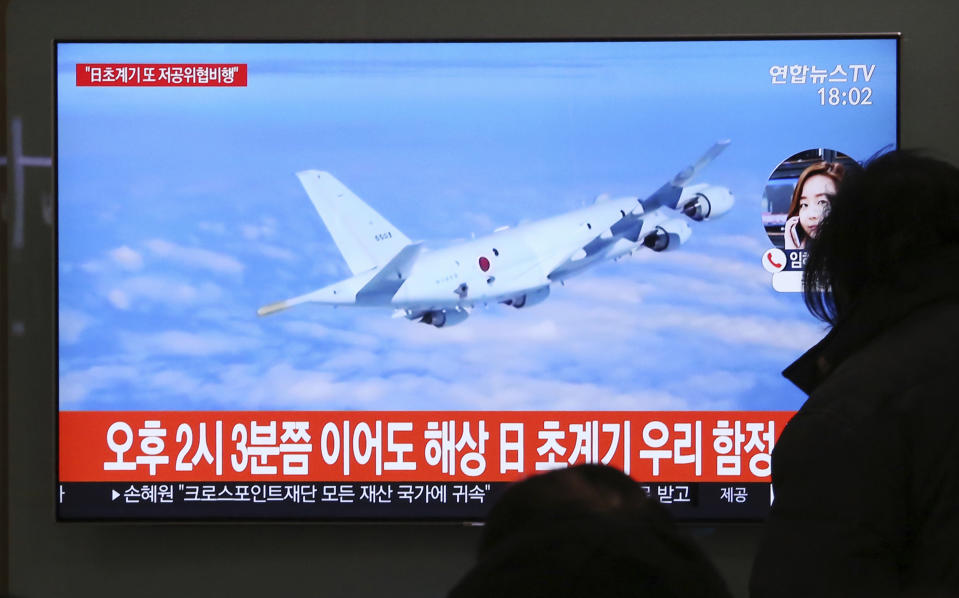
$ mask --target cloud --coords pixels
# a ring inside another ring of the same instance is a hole
[[[220,222],[199,222],[197,225],[198,229],[205,232],[208,232],[219,235],[223,235],[227,232],[225,224]]]
[[[191,267],[208,270],[219,273],[232,274],[241,273],[244,269],[244,265],[231,256],[204,249],[184,247],[161,239],[151,239],[146,244],[149,250],[157,256]]]
[[[758,286],[770,286],[769,275],[761,267],[759,257],[751,263],[725,257],[694,252],[681,249],[680,251],[659,253],[648,251],[637,251],[633,256],[626,258],[642,262],[652,262],[661,267],[680,272],[685,271],[700,272],[720,278],[732,284],[743,284],[750,288],[754,288]]]
[[[380,342],[376,335],[358,331],[331,328],[316,322],[299,320],[282,323],[283,330],[292,335],[327,341],[334,341],[337,345],[348,344],[352,346],[356,346],[369,348],[378,346]],[[386,316],[385,312],[378,315]],[[374,313],[370,315],[375,317]]]
[[[285,261],[295,261],[300,258],[296,253],[281,247],[275,245],[264,243],[259,243],[255,246],[264,256]]]
[[[468,211],[462,213],[461,216],[466,226],[471,229],[473,233],[484,233],[492,230],[497,227],[495,223],[489,215],[482,213]]]
[[[700,393],[708,395],[722,395],[739,394],[747,392],[756,386],[756,380],[755,375],[749,372],[735,372],[719,370],[693,375],[678,383],[677,387],[689,392]]]
[[[128,352],[145,353],[151,356],[168,355],[195,357],[204,357],[223,354],[230,354],[248,351],[258,346],[259,342],[250,337],[224,334],[216,332],[201,333],[173,330],[152,334],[137,334],[125,333],[121,335],[121,341]]]
[[[332,358],[326,361],[323,365],[324,370],[340,373],[355,371],[362,372],[370,372],[375,370],[381,361],[381,357],[374,352],[366,350],[337,351]]]
[[[121,383],[133,381],[138,379],[139,373],[136,368],[127,366],[105,366],[99,365],[83,370],[67,372],[60,375],[59,400],[61,410],[77,405],[94,392]]]
[[[556,289],[558,293],[566,294],[570,298],[578,298],[597,303],[607,303],[611,302],[635,305],[641,303],[646,295],[657,288],[654,284],[640,283],[624,276],[592,276],[594,277],[573,280],[570,284]]]
[[[761,256],[765,251],[769,249],[770,243],[766,238],[760,239],[750,235],[704,235],[700,241],[701,245],[720,248],[738,250],[746,254],[755,255],[757,264],[758,264]]]
[[[689,401],[666,391],[645,388],[618,393],[599,384],[542,379],[518,375],[481,378],[462,377],[451,382],[431,376],[404,373],[351,380],[337,379],[330,361],[309,370],[285,362],[276,364],[261,373],[254,366],[240,365],[222,369],[218,382],[198,386],[188,377],[164,372],[162,381],[193,396],[204,395],[208,402],[229,403],[229,409],[298,409],[437,410],[669,410],[694,408]],[[727,403],[715,403],[709,408],[729,408]],[[161,376],[154,376],[150,381],[157,382]]]
[[[402,319],[390,319],[386,310],[340,310],[324,313],[324,323],[301,321],[284,325],[285,333],[315,339],[316,368],[336,373],[338,378],[377,377],[394,381],[404,375],[429,378],[447,390],[437,390],[435,407],[451,405],[454,390],[463,393],[461,377],[472,380],[465,384],[482,387],[481,379],[492,377],[556,381],[571,385],[566,392],[583,388],[602,389],[608,403],[637,401],[633,386],[641,383],[645,399],[654,403],[663,392],[677,392],[685,400],[734,400],[748,394],[757,382],[748,376],[768,362],[771,372],[785,353],[799,352],[818,341],[824,331],[797,313],[782,317],[757,313],[766,299],[774,313],[779,304],[764,286],[762,298],[727,284],[669,273],[668,284],[686,287],[679,303],[674,293],[646,295],[660,286],[654,277],[641,282],[604,276],[582,276],[564,287],[554,287],[552,296],[542,304],[519,310],[497,305],[476,309],[471,317],[457,326],[440,329]],[[416,395],[404,395],[402,388],[395,388],[390,396],[402,404],[421,401]],[[725,313],[726,304],[739,305],[751,296],[756,308]],[[690,379],[690,363],[709,368]],[[485,398],[499,397],[505,389],[490,386]]]
[[[655,277],[655,284],[651,284],[647,304],[661,304],[677,302],[688,304],[700,304],[704,310],[713,310],[717,306],[728,308],[738,308],[740,312],[755,314],[760,313],[779,313],[788,310],[788,305],[769,300],[769,295],[773,292],[768,288],[769,280],[750,288],[722,279],[714,280],[683,275],[660,273]]]
[[[427,346],[452,348],[467,345],[502,345],[505,338],[514,349],[525,344],[555,341],[563,337],[564,331],[553,322],[541,317],[530,316],[527,309],[517,310],[503,306],[490,306],[488,310],[477,308],[465,323],[441,329],[400,318],[390,320],[386,311],[377,312],[370,310],[357,315],[355,326],[370,334],[390,340],[391,344],[418,347]],[[528,309],[538,309],[540,305]]]
[[[250,364],[233,364],[219,368],[215,373],[216,379],[205,384],[200,388],[197,396],[203,397],[207,404],[220,404],[227,409],[308,409],[321,407],[347,409],[356,404],[358,400],[342,394],[337,389],[333,375],[326,372],[302,369],[298,369],[285,362],[275,364],[265,370]]]
[[[90,316],[78,310],[67,308],[61,308],[59,311],[59,338],[61,343],[66,344],[72,344],[77,342],[84,331],[89,327],[93,320]]]
[[[751,270],[731,268],[754,281],[756,292],[696,259],[656,268],[634,265],[645,275],[633,276],[617,263],[552,288],[552,296],[542,304],[519,310],[499,305],[477,310],[464,324],[442,329],[388,316],[389,310],[305,310],[202,332],[187,329],[120,336],[120,350],[148,368],[162,368],[157,374],[146,371],[140,379],[153,391],[142,396],[159,407],[254,409],[558,409],[613,410],[736,409],[757,392],[757,364],[774,364],[784,352],[802,350],[817,341],[823,331],[798,317],[780,318],[755,313],[768,303],[771,311],[787,311],[769,290],[767,280],[760,289]],[[191,286],[172,293],[179,281],[138,275],[116,286],[130,306],[145,298],[189,305],[224,291],[214,285],[210,296]],[[754,299],[756,309],[724,309],[740,295]],[[201,322],[218,315],[213,302],[193,313]]]
[[[640,327],[649,330],[681,330],[709,336],[732,344],[753,345],[792,350],[803,350],[813,345],[821,339],[824,334],[820,327],[797,320],[783,320],[762,316],[731,316],[714,313],[705,313],[690,309],[672,308],[668,310],[661,310],[640,321]]]
[[[102,272],[105,270],[105,264],[102,262],[94,260],[83,262],[80,267],[85,273],[94,274]]]
[[[690,404],[686,399],[662,390],[649,388],[638,388],[627,391],[618,391],[599,383],[591,383],[513,375],[502,377],[494,376],[466,384],[455,384],[445,389],[444,394],[460,400],[459,409],[484,410],[534,410],[583,411],[633,410],[650,411],[691,409]]]
[[[198,379],[178,370],[163,370],[154,373],[146,377],[145,381],[152,387],[171,392],[181,396],[195,397],[202,386],[202,382]]]
[[[109,291],[107,295],[108,301],[116,308],[122,310],[128,310],[131,305],[131,301],[129,295],[121,289],[115,288]]]
[[[109,251],[109,255],[112,260],[122,268],[128,270],[137,270],[143,267],[143,259],[141,254],[127,246],[124,245]]]
[[[107,299],[116,309],[126,310],[144,300],[155,303],[177,306],[188,306],[204,303],[214,302],[220,299],[223,291],[216,284],[205,282],[197,286],[189,284],[173,278],[154,276],[136,276],[119,282],[107,292]]]
[[[272,237],[276,231],[276,221],[272,218],[266,218],[258,225],[245,225],[241,226],[241,235],[248,240],[257,240]]]

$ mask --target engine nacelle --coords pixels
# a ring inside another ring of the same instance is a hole
[[[692,232],[689,226],[685,221],[677,219],[670,219],[655,227],[655,229],[644,237],[642,242],[644,246],[658,252],[675,250],[688,240]]]
[[[717,218],[727,212],[734,206],[734,198],[729,188],[700,184],[684,188],[677,204],[677,209],[696,222]]]
[[[542,302],[549,297],[550,291],[550,286],[546,286],[508,300],[502,302],[506,304],[518,309],[531,306]]]
[[[429,311],[424,314],[420,320],[423,323],[432,325],[438,328],[455,325],[465,320],[470,315],[467,309],[458,307],[449,309]]]

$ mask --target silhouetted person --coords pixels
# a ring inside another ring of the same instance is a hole
[[[646,497],[640,485],[615,468],[596,465],[582,465],[529,478],[511,487],[490,512],[480,547],[478,563],[449,594],[450,598],[521,597],[525,598],[610,597],[680,598],[685,597],[721,598],[730,596],[723,581],[701,550],[688,538],[681,534],[661,505]]]
[[[783,432],[773,453],[772,476],[775,499],[753,569],[751,591],[753,598],[803,596],[933,596],[959,594],[959,170],[948,164],[905,152],[894,152],[876,159],[861,172],[847,172],[812,243],[804,277],[804,297],[811,312],[832,326],[827,336],[783,373],[810,396]]]

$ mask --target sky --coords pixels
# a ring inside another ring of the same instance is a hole
[[[60,410],[629,410],[798,409],[805,396],[780,377],[781,370],[824,334],[824,326],[806,312],[799,295],[776,293],[759,259],[771,245],[761,223],[763,186],[780,161],[807,148],[828,147],[862,160],[896,140],[896,48],[894,40],[393,44],[59,44],[57,98]],[[392,316],[389,310],[304,305],[261,319],[256,308],[337,282],[351,274],[294,174],[312,167],[330,172],[408,236],[432,249],[588,205],[599,195],[642,197],[651,193],[720,138],[732,144],[694,180],[729,187],[737,198],[734,208],[720,220],[692,224],[690,241],[673,253],[640,252],[620,261],[602,264],[552,290],[545,303],[519,310],[498,304],[479,308],[461,325],[440,329]],[[246,63],[249,86],[226,88],[99,88],[74,86],[76,63]],[[870,82],[772,85],[769,70],[774,65],[827,67],[877,64]],[[869,106],[822,105],[819,87],[870,87]]]

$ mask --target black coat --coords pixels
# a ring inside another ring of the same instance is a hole
[[[785,428],[772,455],[773,505],[754,565],[750,587],[752,598],[800,596],[922,596],[959,595],[959,251],[949,251],[917,265],[900,283],[873,290],[824,339],[783,372],[786,376],[811,396]]]

